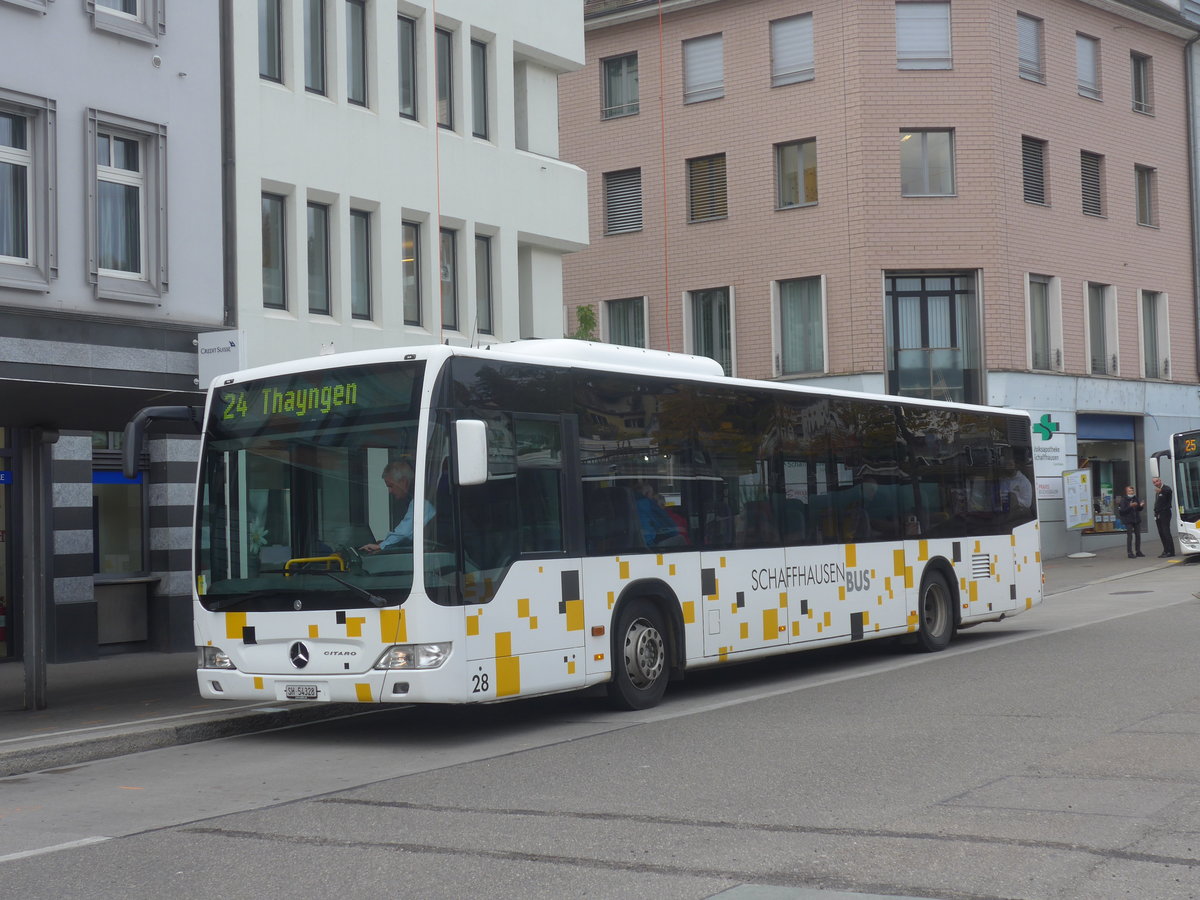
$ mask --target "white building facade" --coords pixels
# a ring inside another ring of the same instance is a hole
[[[42,0],[0,1],[0,663],[35,650],[54,662],[85,658],[122,648],[178,648],[191,644],[189,488],[195,474],[192,442],[158,435],[150,443],[144,476],[131,481],[119,475],[119,435],[129,416],[144,405],[199,403],[194,340],[225,322],[222,286],[219,5],[158,0],[98,0],[70,3]]]
[[[233,287],[237,328],[243,333],[241,364],[254,365],[326,353],[430,342],[462,344],[562,335],[562,257],[587,241],[585,175],[559,158],[557,77],[583,64],[582,0],[564,2],[457,0],[422,2],[366,0],[261,0],[256,18],[240,7],[232,22],[230,123],[234,163],[232,220],[237,264]]]

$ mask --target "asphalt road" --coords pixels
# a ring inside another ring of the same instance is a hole
[[[947,898],[1200,898],[1200,610],[1193,567],[1178,566],[1055,596],[1029,614],[962,633],[946,653],[919,656],[890,644],[868,644],[699,674],[671,688],[662,707],[642,713],[611,713],[598,698],[569,696],[482,708],[413,708],[373,711],[305,727],[170,748],[0,780],[0,895],[18,897],[447,897],[631,897],[778,900],[837,897],[841,893]]]

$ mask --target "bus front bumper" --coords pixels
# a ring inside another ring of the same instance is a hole
[[[453,703],[470,702],[471,698],[462,696],[461,675],[450,672],[458,667],[445,666],[439,669],[386,671],[374,670],[361,673],[306,675],[299,672],[292,674],[253,674],[235,670],[199,668],[197,672],[199,692],[204,699],[223,700],[286,702],[407,703]]]

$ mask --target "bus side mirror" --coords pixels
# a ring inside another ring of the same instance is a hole
[[[1161,477],[1163,468],[1170,472],[1170,465],[1163,466],[1160,460],[1165,458],[1169,461],[1171,454],[1171,450],[1163,450],[1153,453],[1150,458],[1148,469],[1150,478]]]
[[[464,420],[455,421],[456,455],[456,464],[457,480],[460,486],[478,485],[486,482],[488,477],[487,431],[485,422],[478,420]]]

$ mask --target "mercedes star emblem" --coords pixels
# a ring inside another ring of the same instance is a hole
[[[309,661],[309,650],[302,642],[297,642],[290,646],[289,654],[292,664],[295,668],[300,669],[306,667]]]

